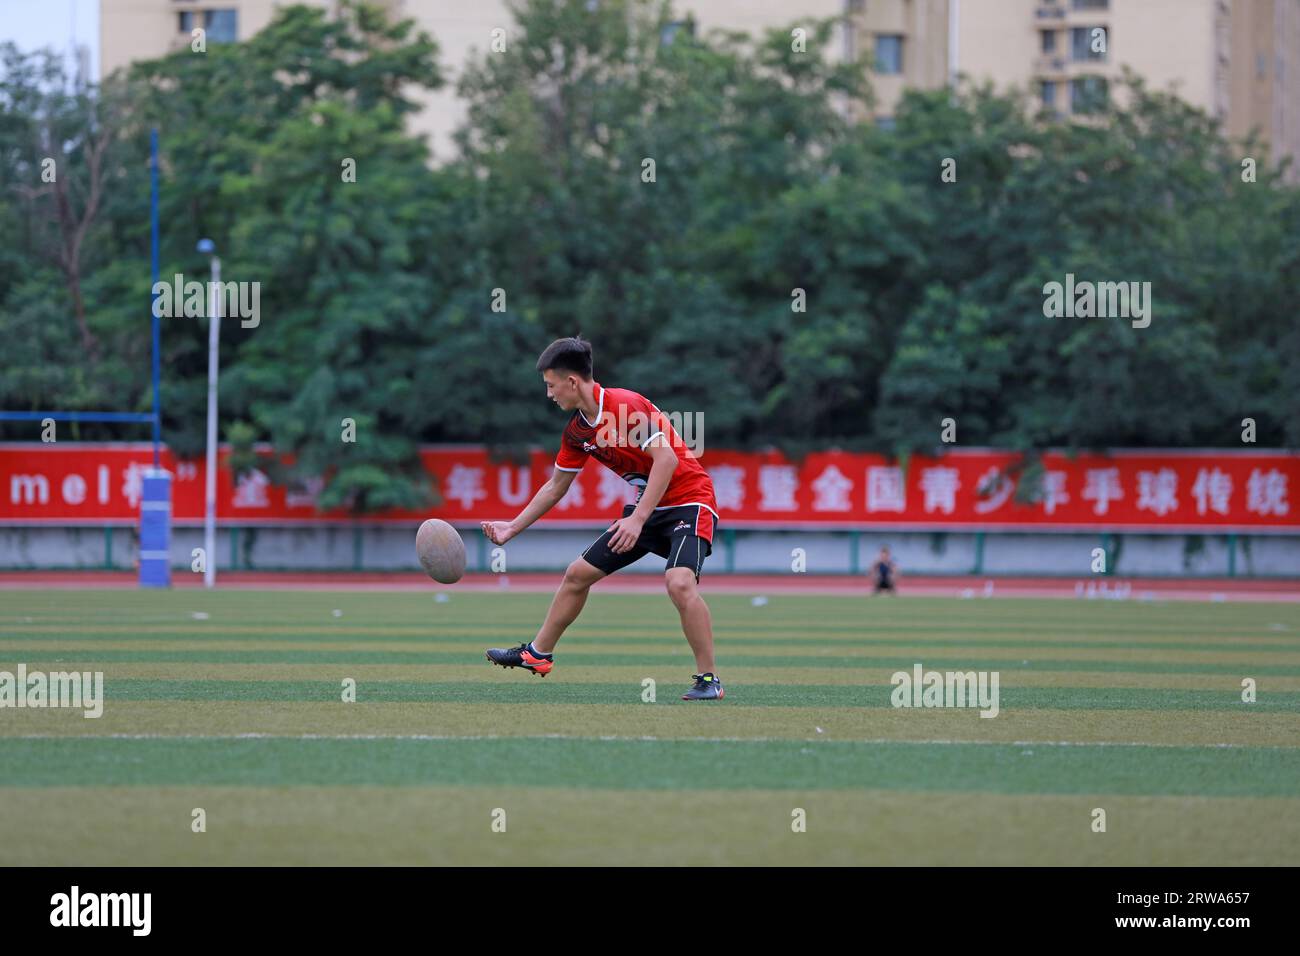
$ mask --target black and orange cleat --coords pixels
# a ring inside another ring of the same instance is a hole
[[[553,667],[553,659],[551,655],[542,656],[533,653],[530,649],[530,643],[526,642],[516,647],[507,649],[495,648],[487,650],[486,656],[489,661],[500,666],[509,668],[521,667],[543,677],[547,675]]]

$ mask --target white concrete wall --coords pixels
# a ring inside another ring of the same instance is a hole
[[[356,566],[357,540],[352,527],[240,528],[234,533],[239,569],[350,570]],[[1225,535],[1117,535],[1118,546],[1108,557],[1116,574],[1131,576],[1226,576],[1230,557]],[[1090,575],[1094,548],[1102,546],[1101,534],[987,534],[984,538],[982,575]],[[853,540],[848,533],[810,531],[736,532],[731,565],[735,573],[791,573],[794,548],[803,548],[807,574],[850,572]],[[0,569],[103,568],[108,548],[103,528],[34,528],[0,527]],[[859,570],[865,573],[882,545],[888,545],[899,570],[906,575],[961,575],[975,571],[978,541],[973,533],[861,533],[858,540]],[[601,528],[586,530],[532,530],[506,545],[506,571],[561,570],[599,535]],[[1239,536],[1234,567],[1238,576],[1300,576],[1300,536]],[[365,570],[417,571],[413,527],[362,527],[360,531],[360,567]],[[112,530],[111,567],[132,569],[139,546],[135,528],[119,527]],[[190,568],[192,549],[202,545],[201,528],[174,528],[171,545],[172,563],[177,570]],[[489,570],[493,547],[477,531],[462,530],[470,570]],[[728,571],[728,537],[721,532],[704,569],[712,575]],[[217,569],[231,569],[232,529],[217,532]],[[628,569],[631,573],[661,573],[663,559],[650,555]]]

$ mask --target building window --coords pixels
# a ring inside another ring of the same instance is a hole
[[[1042,30],[1040,33],[1040,42],[1041,54],[1048,55],[1055,53],[1057,48],[1057,32],[1053,30]]]
[[[236,42],[238,38],[238,15],[236,9],[220,9],[216,10],[178,12],[178,29],[180,33],[190,34],[195,28],[202,27],[208,40],[215,42]]]
[[[888,35],[882,34],[875,37],[875,68],[877,73],[891,75],[901,74],[903,69],[902,56],[903,37],[899,35]]]
[[[1057,89],[1057,83],[1053,81],[1042,81],[1040,84],[1040,98],[1044,108],[1052,111],[1056,111]]]
[[[1109,36],[1106,28],[1097,26],[1071,28],[1071,41],[1072,59],[1077,62],[1104,62],[1107,58],[1106,51],[1109,45]],[[1094,50],[1094,45],[1099,46],[1099,50]],[[1095,35],[1095,31],[1102,31]]]
[[[238,38],[237,19],[237,9],[219,9],[205,11],[205,28],[208,40],[215,42],[236,42]]]
[[[661,46],[672,46],[679,34],[685,37],[693,37],[695,30],[694,21],[689,19],[669,22],[661,28]]]
[[[1071,112],[1083,114],[1101,111],[1106,106],[1108,95],[1107,81],[1104,77],[1090,76],[1072,80],[1070,85],[1071,95]]]
[[[1072,9],[1077,10],[1107,10],[1109,7],[1109,0],[1072,0]]]

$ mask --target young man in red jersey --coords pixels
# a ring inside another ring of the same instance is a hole
[[[667,559],[664,583],[696,660],[695,684],[682,698],[689,700],[723,699],[724,689],[715,672],[710,612],[697,587],[703,560],[708,556],[718,515],[712,481],[661,411],[640,394],[624,389],[606,389],[592,379],[592,345],[579,337],[557,339],[543,352],[536,365],[546,384],[548,398],[572,415],[565,429],[552,476],[513,521],[482,521],[482,530],[494,544],[503,545],[545,514],[564,497],[575,477],[592,457],[638,488],[637,502],[625,506],[622,517],[570,564],[536,638],[512,649],[488,649],[487,659],[504,667],[522,667],[544,676],[553,668],[553,649],[563,633],[581,612],[591,586],[602,578],[629,565],[651,552]]]

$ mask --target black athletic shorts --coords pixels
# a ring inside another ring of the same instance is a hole
[[[703,561],[711,552],[711,542],[717,519],[704,505],[682,505],[654,511],[643,527],[636,545],[627,552],[615,553],[608,548],[615,531],[608,530],[583,552],[581,557],[607,574],[612,574],[651,553],[667,558],[666,570],[676,567],[687,567],[693,571],[698,583]],[[623,518],[632,515],[635,506],[629,504],[624,507]]]

